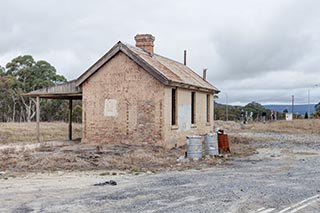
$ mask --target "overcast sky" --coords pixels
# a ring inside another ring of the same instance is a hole
[[[178,61],[183,61],[183,49],[188,50],[187,65],[200,74],[204,67],[208,68],[208,80],[220,90],[218,102],[225,103],[227,93],[229,103],[244,105],[252,101],[263,103],[277,103],[290,104],[292,94],[297,104],[308,103],[308,88],[310,88],[311,103],[316,103],[320,101],[320,87],[313,86],[320,83],[320,0],[314,0],[209,0],[205,1],[197,0],[135,0],[100,0],[81,1],[77,0],[19,0],[9,0],[0,2],[0,65],[4,66],[9,61],[16,56],[24,54],[32,54],[36,60],[46,60],[56,67],[58,73],[64,75],[70,80],[76,78],[113,46],[119,40],[134,45],[134,36],[138,33],[149,33],[155,36],[155,52]]]

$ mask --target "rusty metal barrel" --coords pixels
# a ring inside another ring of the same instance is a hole
[[[230,149],[228,139],[228,135],[223,133],[222,134],[218,134],[218,145],[219,153],[229,153],[230,151]]]
[[[210,155],[212,156],[217,155],[219,154],[218,149],[218,137],[216,133],[209,133],[211,134],[206,134],[205,137],[205,153],[206,155]]]
[[[192,159],[196,160],[201,158],[202,156],[202,147],[201,136],[197,136],[195,135],[193,136],[187,136],[187,157],[190,159]]]

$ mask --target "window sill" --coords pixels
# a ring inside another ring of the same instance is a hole
[[[178,129],[178,125],[172,125],[171,128],[171,130],[177,130]]]
[[[197,125],[195,124],[191,124],[191,128],[197,128]]]

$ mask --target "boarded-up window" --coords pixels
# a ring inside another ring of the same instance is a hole
[[[172,89],[172,96],[171,103],[172,101],[171,110],[171,115],[172,115],[171,117],[172,125],[177,125],[177,94],[176,89]]]
[[[207,119],[207,123],[210,123],[210,96],[211,95],[207,94],[206,109],[206,113],[207,117],[206,115]]]
[[[191,124],[195,124],[196,120],[195,122],[196,110],[196,94],[195,92],[191,92]]]

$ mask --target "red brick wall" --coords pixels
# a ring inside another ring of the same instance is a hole
[[[163,143],[163,127],[164,121],[163,116],[164,86],[145,71],[124,54],[120,52],[85,82],[82,87],[83,95],[83,141],[91,143],[117,143],[121,142],[132,143]],[[108,99],[117,101],[116,108],[116,112],[115,116],[104,116],[105,100]]]

